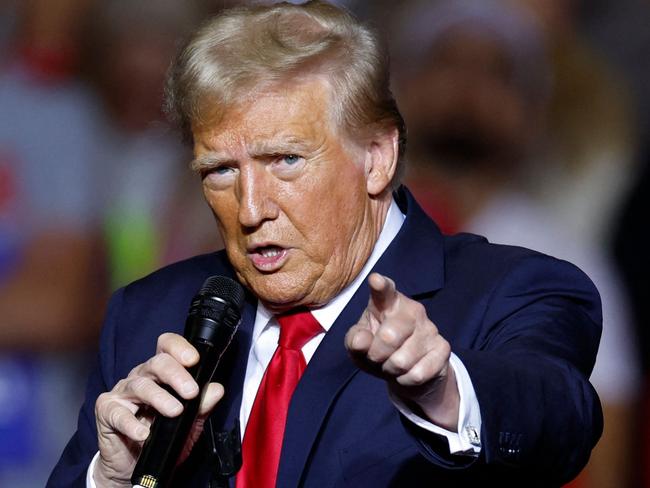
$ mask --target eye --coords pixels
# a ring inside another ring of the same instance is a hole
[[[221,166],[215,167],[213,171],[218,174],[221,175],[223,175],[229,173],[233,171],[233,168],[230,166],[223,165]]]
[[[297,163],[302,159],[300,156],[293,154],[288,154],[290,155],[285,155],[282,157],[282,161],[289,165],[293,165]]]
[[[200,173],[202,179],[204,179],[210,175],[213,174],[221,176],[222,175],[226,175],[234,170],[234,168],[228,165],[220,165],[214,167],[202,169]]]
[[[274,155],[270,167],[271,170],[274,175],[283,180],[288,180],[300,176],[304,171],[306,164],[305,158],[297,154],[281,154]]]

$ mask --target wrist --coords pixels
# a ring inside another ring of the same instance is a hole
[[[453,366],[448,366],[444,374],[439,376],[429,383],[414,387],[405,387],[396,383],[390,385],[391,392],[401,399],[414,414],[429,422],[450,432],[456,432],[458,428],[460,405],[460,395]]]
[[[417,398],[413,399],[414,403],[418,406],[424,417],[431,422],[449,431],[453,432],[457,431],[458,425],[460,402],[460,396],[453,367],[448,367],[446,373],[441,379],[436,388],[429,393]]]

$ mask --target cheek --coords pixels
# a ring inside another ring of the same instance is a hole
[[[365,187],[365,178],[352,174],[342,174],[337,186],[315,204],[313,214],[313,231],[316,235],[323,253],[329,256],[340,253],[340,249],[347,249],[354,244],[354,237],[358,229],[362,227],[368,197]],[[349,184],[341,184],[345,181]]]
[[[236,199],[229,196],[212,191],[208,189],[204,189],[204,194],[207,202],[216,218],[218,227],[224,241],[227,247],[233,245],[238,240],[238,232],[239,226],[237,221],[238,209]]]

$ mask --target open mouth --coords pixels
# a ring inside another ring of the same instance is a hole
[[[275,245],[265,245],[261,246],[256,246],[248,251],[248,256],[253,264],[258,270],[268,272],[278,270],[284,263],[288,256],[288,249]]]
[[[257,253],[266,258],[271,258],[281,254],[284,249],[278,246],[265,246],[257,249],[256,248],[256,253]]]

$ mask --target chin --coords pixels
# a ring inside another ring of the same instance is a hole
[[[254,294],[266,304],[270,310],[281,311],[300,306],[314,306],[310,299],[310,295],[313,290],[312,282],[307,276],[295,275],[292,273],[280,273],[266,274],[255,273],[253,276],[244,276],[245,281]]]

